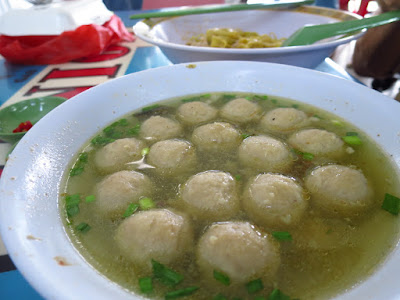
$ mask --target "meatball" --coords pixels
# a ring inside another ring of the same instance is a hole
[[[293,155],[287,146],[283,142],[271,137],[261,135],[263,136],[251,136],[243,140],[243,141],[238,150],[240,163],[246,167],[253,168],[258,171],[267,172],[284,172],[290,168],[293,163],[294,159]]]
[[[123,256],[137,265],[149,270],[151,269],[151,260],[153,259],[163,264],[168,264],[172,263],[178,259],[182,259],[182,255],[189,251],[193,246],[193,236],[192,227],[186,216],[180,214],[167,209],[156,209],[152,210],[136,212],[121,223],[116,231],[115,240]]]
[[[192,176],[184,185],[181,190],[181,196],[183,205],[189,213],[197,218],[202,219],[206,218],[211,221],[224,220],[236,214],[239,209],[239,201],[237,187],[235,179],[228,173],[217,171],[206,171]]]
[[[192,171],[195,167],[197,162],[197,158],[195,150],[191,143],[187,141],[183,140],[175,139],[158,142],[152,145],[149,152],[148,157],[148,163],[156,168],[154,169],[161,174],[169,175],[172,174],[183,174]]]
[[[245,283],[249,281],[260,277],[265,278],[272,279],[277,271],[280,264],[279,244],[270,236],[258,231],[249,222],[228,222],[224,223],[216,223],[210,226],[200,239],[198,245],[196,252],[197,256],[197,264],[205,277],[212,278],[214,270],[222,272],[229,276],[232,282],[241,283]]]
[[[196,102],[191,102],[183,104],[178,108],[177,115],[178,119],[184,123],[190,125],[197,125],[209,122],[216,118],[218,113],[218,110],[211,106],[203,102],[194,101]]]
[[[95,190],[96,200],[94,204],[100,214],[113,218],[122,216],[123,213],[130,203],[138,201],[141,198],[152,194],[153,185],[149,178],[145,175],[135,171],[120,171],[107,176],[100,182],[96,185]]]
[[[309,124],[309,120],[307,116],[304,112],[294,108],[276,108],[266,113],[262,118],[260,122],[260,126],[262,130],[269,132],[276,133],[287,133],[297,129],[299,129]]]
[[[257,121],[261,118],[262,111],[261,107],[257,104],[249,101],[243,98],[239,98],[231,101],[224,105],[221,109],[220,113],[221,117],[229,121],[236,123],[242,124]]]
[[[308,204],[302,187],[293,179],[286,176],[275,174],[261,174],[249,181],[243,196],[243,207],[249,216],[256,224],[272,228],[284,228],[295,225],[300,221],[304,214]]]
[[[240,132],[232,125],[228,123],[220,122],[214,122],[214,123],[203,125],[194,129],[192,136],[192,141],[199,150],[213,152],[226,151],[230,151],[234,150],[238,147],[242,140]]]
[[[306,153],[310,153],[317,156],[329,158],[338,158],[344,154],[345,152],[344,142],[335,134],[331,132],[325,130],[317,129],[305,129],[293,134],[289,137],[288,142],[291,146],[298,150]]]
[[[365,177],[361,171],[345,166],[332,164],[318,167],[305,177],[305,186],[308,190],[311,196],[312,203],[323,211],[329,214],[332,213],[344,216],[350,216],[355,215],[360,212],[371,206],[372,202],[372,190]]]
[[[113,142],[108,144],[102,148],[96,151],[94,158],[94,162],[96,167],[100,172],[105,173],[109,173],[117,171],[123,169],[127,163],[139,160],[142,158],[141,151],[146,145],[143,141],[133,138],[125,138],[123,139],[118,139]]]
[[[153,116],[142,123],[140,130],[140,136],[144,139],[149,141],[153,143],[158,141],[170,139],[180,137],[183,131],[181,126],[178,122],[168,118],[159,116]]]

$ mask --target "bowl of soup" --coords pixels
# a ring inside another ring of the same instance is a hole
[[[133,26],[134,33],[141,39],[158,47],[172,63],[183,63],[197,61],[230,60],[245,60],[278,63],[310,68],[314,68],[326,58],[330,56],[337,47],[358,38],[363,34],[359,31],[345,36],[339,36],[323,40],[310,45],[285,47],[282,46],[283,41],[297,30],[306,25],[314,25],[360,19],[358,15],[341,10],[311,6],[302,6],[292,9],[279,9],[271,10],[265,9],[212,13],[165,18],[158,18],[143,20]]]
[[[396,279],[400,265],[399,232],[399,151],[400,138],[396,125],[400,106],[398,102],[362,85],[313,70],[278,64],[242,61],[218,61],[173,65],[130,74],[97,86],[60,105],[38,122],[23,138],[9,157],[0,182],[1,234],[13,262],[34,288],[45,298],[72,299],[260,299],[398,299],[400,292]]]

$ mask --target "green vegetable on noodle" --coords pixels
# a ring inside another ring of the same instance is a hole
[[[225,285],[228,286],[230,285],[230,278],[225,274],[216,270],[213,271],[213,276],[216,280]]]
[[[247,283],[246,286],[247,291],[249,294],[253,294],[258,292],[262,290],[263,290],[264,286],[261,279],[255,279],[257,280],[253,280]]]
[[[387,193],[386,192],[383,203],[381,207],[383,209],[394,215],[398,215],[400,211],[400,198],[397,197]]]

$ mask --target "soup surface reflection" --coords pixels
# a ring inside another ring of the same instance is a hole
[[[103,129],[85,145],[72,164],[65,180],[64,193],[61,198],[66,230],[77,249],[94,268],[126,289],[153,299],[271,299],[290,299],[326,299],[339,294],[359,283],[374,271],[393,248],[398,238],[398,219],[381,207],[386,194],[399,195],[399,178],[389,159],[373,141],[356,127],[332,114],[296,101],[264,95],[233,93],[211,93],[167,100],[133,112]]]

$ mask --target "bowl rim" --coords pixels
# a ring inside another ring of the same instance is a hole
[[[132,29],[136,36],[149,43],[162,47],[178,50],[192,52],[225,54],[246,55],[269,54],[276,54],[313,51],[330,47],[335,47],[361,37],[366,31],[366,30],[359,31],[351,35],[346,35],[340,38],[319,43],[318,42],[311,45],[307,45],[284,47],[258,48],[220,48],[196,46],[191,46],[169,42],[151,36],[153,26],[148,25],[145,20],[142,20],[133,25]],[[281,11],[316,15],[320,15],[321,11],[323,16],[340,21],[344,21],[335,16],[335,13],[353,19],[362,19],[361,16],[351,12],[324,7],[320,7],[305,5],[295,9],[282,9],[270,10],[266,9],[250,10],[248,11],[272,11],[283,12]],[[161,19],[155,25],[174,19],[188,17],[186,16],[181,16],[179,17],[170,17]],[[239,13],[237,12],[223,12],[220,14]]]
[[[346,110],[346,115],[353,116],[355,108],[360,111],[355,121],[369,124],[368,130],[362,129],[375,140],[390,144],[389,152],[395,165],[400,169],[400,153],[396,150],[400,144],[399,132],[383,131],[370,121],[377,111],[382,113],[381,119],[396,122],[400,107],[400,103],[369,88],[342,78],[312,70],[285,65],[261,62],[237,61],[215,61],[178,64],[151,69],[126,75],[96,86],[75,96],[73,101],[67,101],[56,108],[37,123],[36,127],[27,133],[11,155],[4,169],[0,183],[0,230],[10,256],[18,268],[27,279],[45,298],[72,299],[86,299],[95,292],[99,299],[141,299],[140,296],[130,294],[103,277],[84,260],[68,240],[60,217],[58,204],[61,178],[66,168],[84,143],[78,145],[68,144],[69,141],[90,140],[90,133],[98,130],[132,110],[144,106],[139,100],[151,95],[157,95],[156,100],[169,98],[168,89],[175,88],[171,93],[177,94],[176,87],[182,87],[178,92],[184,95],[193,92],[190,84],[182,85],[182,78],[196,84],[201,77],[209,91],[222,82],[228,85],[231,92],[239,91],[251,88],[254,93],[261,89],[267,94],[273,95],[281,90],[291,94],[303,90],[307,90],[318,80],[321,94],[338,93],[334,96],[328,96],[319,99],[316,106],[332,111],[335,105]],[[360,289],[366,299],[378,299],[372,296],[380,291],[381,299],[393,300],[400,295],[400,286],[396,283],[397,277],[388,275],[397,273],[400,268],[400,248],[398,244],[396,249],[385,260],[393,263],[383,265],[364,281],[372,284],[372,289],[362,289],[363,283],[335,299],[347,300],[360,299]],[[45,251],[67,257],[67,263],[70,256],[73,264],[69,266],[54,263],[53,257],[45,257]],[[35,206],[35,201],[47,202],[55,194],[57,200],[47,204],[52,206],[44,210]],[[49,212],[57,214],[51,220],[56,222],[49,227],[44,228],[43,218],[49,218]],[[105,124],[92,123],[89,116],[95,116]],[[292,98],[309,103],[309,97],[301,96]],[[51,162],[63,161],[62,171],[59,165],[52,166]],[[382,282],[393,287],[391,291],[384,289]],[[287,79],[288,72],[295,79],[299,78],[298,82]],[[218,80],[209,80],[211,71]],[[349,103],[349,97],[355,97],[355,103]],[[98,104],[94,114],[92,109],[94,103]],[[138,101],[131,101],[131,95],[136,96]],[[73,291],[66,283],[75,284]],[[46,183],[50,180],[55,180],[50,187]],[[46,235],[52,236],[52,240],[44,239]],[[157,90],[149,88],[155,85],[159,86]],[[80,132],[73,131],[77,128],[83,128]],[[60,146],[62,138],[66,145]],[[286,90],[288,85],[294,90]],[[271,84],[270,79],[278,83]],[[28,239],[28,234],[34,237]],[[120,90],[125,86],[127,90]],[[108,109],[104,109],[105,102]],[[84,126],[91,126],[90,130]],[[51,152],[58,148],[58,152]]]

